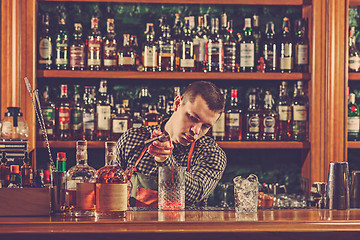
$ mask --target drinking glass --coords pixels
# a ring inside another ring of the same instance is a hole
[[[178,166],[160,166],[158,172],[158,206],[159,210],[185,210],[185,172],[186,168]]]
[[[250,174],[246,179],[239,176],[235,177],[233,181],[234,181],[235,209],[236,212],[257,212],[258,198],[258,185],[259,185],[257,176],[253,174]]]

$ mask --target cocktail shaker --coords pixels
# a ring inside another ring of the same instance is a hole
[[[360,171],[352,171],[351,177],[352,176],[351,180],[350,197],[350,204],[351,208],[360,208]]]
[[[349,168],[347,162],[330,162],[329,169],[329,175],[328,175],[326,207],[329,209],[344,210],[350,208],[349,187]]]

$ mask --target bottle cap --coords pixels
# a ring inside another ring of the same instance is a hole
[[[57,155],[57,160],[60,161],[66,161],[66,153],[64,152],[58,152]]]
[[[12,173],[19,174],[19,165],[11,165],[10,168],[10,172]]]

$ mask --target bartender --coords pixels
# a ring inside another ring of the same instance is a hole
[[[225,103],[224,97],[219,88],[212,83],[204,81],[198,81],[190,84],[186,89],[182,95],[175,98],[173,108],[174,112],[168,120],[163,121],[160,125],[152,126],[143,126],[139,128],[131,128],[121,136],[117,143],[118,159],[123,169],[131,170],[132,174],[131,177],[132,187],[130,202],[130,206],[146,207],[144,206],[157,207],[157,191],[158,187],[157,182],[158,166],[169,166],[172,162],[187,168],[186,174],[185,193],[185,200],[187,205],[203,205],[215,188],[222,176],[226,166],[226,156],[224,152],[211,137],[205,135],[208,131],[215,123],[224,110]],[[160,139],[153,142],[148,146],[143,142],[147,140],[161,135],[165,135],[165,140]]]

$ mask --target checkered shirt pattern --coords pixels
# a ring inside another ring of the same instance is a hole
[[[219,147],[213,139],[207,136],[204,136],[196,141],[190,164],[190,171],[186,173],[186,196],[185,194],[186,204],[193,204],[198,205],[203,204],[214,190],[217,184],[221,178],[225,169],[227,161],[225,152]],[[131,128],[120,137],[117,143],[117,153],[119,162],[124,170],[128,167],[133,167],[139,155],[145,146],[143,142],[151,137],[151,133],[156,129],[160,129],[160,125],[154,126],[143,126],[139,128]],[[155,161],[153,156],[146,152],[140,161],[137,167],[137,171],[143,174],[153,176],[157,176],[158,172],[158,166],[170,166],[170,157],[164,163],[158,163]],[[187,146],[184,146],[180,144],[174,144],[173,154],[173,158],[175,162],[184,167],[187,167],[187,161],[191,145]]]

